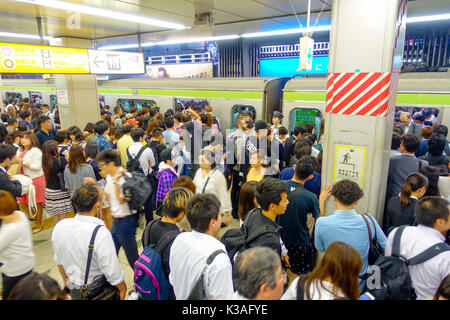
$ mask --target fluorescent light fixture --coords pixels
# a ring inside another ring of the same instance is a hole
[[[225,35],[223,36],[217,36],[205,37],[193,38],[179,39],[156,42],[155,45],[168,45],[172,44],[191,43],[201,42],[212,41],[217,41],[224,40],[237,39],[241,37],[238,35]]]
[[[406,19],[406,23],[423,22],[432,21],[445,20],[449,20],[450,18],[450,14],[442,14],[440,15],[431,15],[427,16],[411,17],[407,17]]]
[[[271,36],[280,35],[284,35],[302,33],[310,32],[323,31],[327,31],[331,29],[331,26],[327,25],[329,26],[310,27],[309,29],[305,28],[300,29],[300,28],[271,31],[263,32],[247,33],[240,35],[244,38],[259,37]]]
[[[185,26],[180,24],[168,22],[156,19],[130,14],[124,13],[117,11],[109,10],[73,3],[56,0],[14,0],[14,1],[27,3],[41,6],[82,13],[89,15],[99,16],[111,19],[123,20],[131,23],[144,24],[161,27],[172,29],[185,29]]]
[[[24,34],[5,32],[0,32],[0,37],[5,37],[18,38],[31,39],[40,40],[40,36],[38,35]],[[49,36],[43,36],[44,41],[45,40],[50,40],[54,38],[50,36]]]

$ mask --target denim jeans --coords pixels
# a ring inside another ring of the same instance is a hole
[[[138,258],[138,252],[136,240],[136,234],[137,224],[136,217],[133,215],[128,217],[120,219],[114,219],[113,224],[111,231],[112,236],[116,250],[117,255],[121,247],[124,249],[128,262],[133,269],[134,263]]]

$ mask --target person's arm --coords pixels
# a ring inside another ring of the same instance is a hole
[[[20,197],[22,193],[22,187],[21,183],[17,180],[14,180],[14,178],[6,174],[1,174],[0,177],[0,181],[1,189],[10,192],[13,196],[18,197]]]
[[[64,269],[62,265],[57,265],[58,267],[58,269],[60,273],[64,283],[64,286],[67,287],[68,283],[68,276],[66,274]]]
[[[325,252],[325,245],[323,240],[321,236],[321,229],[320,225],[321,219],[317,219],[315,226],[315,237],[314,241],[316,249],[320,252]]]
[[[10,244],[16,240],[20,235],[20,232],[24,230],[19,230],[16,228],[12,229],[8,230],[10,231],[4,231],[0,232],[0,253],[1,253],[10,246]]]
[[[31,160],[28,166],[27,162],[23,164],[26,166],[30,169],[33,170],[38,170],[42,169],[42,153],[39,149],[35,148],[32,148],[30,151]]]
[[[319,199],[319,204],[320,212],[319,217],[324,216],[325,212],[326,201],[331,194],[331,186],[324,186],[324,188],[320,194]]]

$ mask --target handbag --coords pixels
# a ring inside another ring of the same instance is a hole
[[[97,225],[94,230],[90,240],[88,257],[84,282],[80,292],[82,300],[120,300],[119,293],[118,289],[114,286],[109,283],[104,275],[100,275],[95,277],[91,284],[87,285],[91,262],[93,253],[95,238],[98,231],[101,225]]]
[[[369,235],[370,248],[369,249],[368,261],[369,265],[371,265],[375,264],[376,260],[380,257],[384,255],[384,252],[377,240],[377,236],[375,223],[372,217],[369,215],[362,215],[367,227]],[[375,234],[374,238],[372,240],[372,235],[370,227],[366,218],[366,216],[371,220],[374,226]]]

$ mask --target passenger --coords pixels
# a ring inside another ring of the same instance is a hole
[[[55,133],[55,139],[54,139],[58,144],[58,151],[62,156],[66,157],[69,151],[69,136],[67,131],[65,130],[60,130]]]
[[[400,147],[402,154],[394,157],[390,157],[389,164],[388,177],[386,191],[386,204],[391,197],[397,196],[400,192],[401,187],[409,174],[420,170],[420,168],[428,165],[427,161],[417,159],[414,155],[420,144],[420,139],[417,135],[411,134],[406,134],[402,139]]]
[[[257,201],[255,196],[256,192],[256,187],[258,182],[254,181],[250,181],[243,184],[240,191],[239,195],[238,210],[238,214],[241,227],[247,216],[253,209],[257,207]]]
[[[196,189],[195,185],[192,180],[189,176],[180,176],[172,183],[172,188],[185,188],[189,190],[194,194]],[[185,214],[183,218],[180,222],[177,223],[178,228],[182,231],[191,231],[191,227],[187,218]]]
[[[182,114],[181,114],[177,112],[174,116],[174,129],[175,133],[176,133],[180,136],[181,136],[183,131],[183,127]]]
[[[85,280],[86,267],[88,255],[88,250],[90,242],[94,229],[98,226],[105,226],[103,221],[96,217],[100,212],[102,205],[101,189],[94,183],[87,182],[75,190],[72,202],[77,212],[74,218],[65,219],[55,226],[51,238],[54,251],[54,261],[57,265],[65,285],[70,291],[72,300],[81,300],[81,295],[80,290]],[[124,274],[121,268],[116,252],[113,239],[114,235],[110,233],[106,227],[100,227],[96,236],[93,248],[93,253],[87,282],[88,286],[97,276],[104,275],[108,283],[118,288],[121,301],[125,298],[126,290],[126,285],[124,279]]]
[[[48,141],[55,140],[55,135],[56,131],[52,129],[53,127],[52,123],[50,118],[46,116],[41,116],[38,121],[38,125],[39,129],[36,133],[36,136],[41,147],[44,143],[44,142]]]
[[[204,111],[205,109],[206,114],[212,116],[213,120],[213,124],[217,126],[216,130],[221,131],[220,119],[214,115],[213,114],[213,110],[211,106],[210,105],[206,105]]]
[[[7,130],[9,134],[10,134],[18,129],[18,122],[16,118],[11,118],[13,117],[9,118],[8,117],[7,124]]]
[[[306,181],[313,178],[313,173],[317,165],[316,159],[311,156],[303,156],[296,164],[294,177],[289,181],[283,181],[287,186],[289,203],[284,214],[277,217],[276,221],[282,228],[281,233],[281,237],[288,251],[289,260],[291,267],[290,271],[295,275],[311,272],[314,269],[316,253],[313,242],[310,235],[310,231],[308,225],[308,215],[311,214],[313,219],[317,219],[325,214],[325,203],[330,194],[330,187],[325,187],[320,195],[319,199],[311,192],[305,189],[304,185]],[[313,229],[313,223],[310,228]]]
[[[440,124],[442,125],[435,125],[433,128],[433,134],[440,134],[444,135],[445,138],[447,138],[448,132],[448,128],[446,125]],[[444,151],[447,156],[450,156],[450,142],[447,141]]]
[[[291,284],[281,299],[284,300],[334,300],[344,298],[355,300],[359,299],[360,293],[358,279],[363,263],[360,254],[351,246],[340,241],[334,241],[328,247],[323,257],[319,262],[318,266],[309,274],[297,277]]]
[[[22,186],[21,182],[8,175],[6,168],[10,166],[18,161],[16,157],[16,150],[13,146],[5,144],[0,144],[0,189],[11,193],[15,197],[20,197],[22,193]]]
[[[402,139],[401,135],[398,134],[394,132],[392,133],[391,148],[389,156],[390,157],[400,155],[401,153],[399,149],[401,144]]]
[[[122,119],[123,115],[123,112],[121,107],[117,106],[114,109],[113,126],[118,130],[122,129],[123,125]]]
[[[362,190],[357,183],[349,180],[341,180],[333,185],[331,190],[337,209],[332,215],[318,218],[315,227],[315,246],[319,252],[325,252],[329,245],[335,241],[341,241],[351,246],[359,252],[363,262],[363,266],[360,275],[362,276],[366,274],[368,267],[368,259],[370,244],[368,234],[367,225],[362,217],[354,208],[357,204],[364,194]],[[379,246],[384,249],[386,241],[386,237],[377,222],[375,220],[375,227],[369,222],[373,239],[376,235]],[[365,280],[360,279],[360,288],[363,289],[365,284]]]
[[[162,151],[166,150],[165,142],[162,135],[162,130],[159,128],[154,128],[151,134],[151,139],[149,143],[147,144],[154,152],[154,156],[155,154],[158,156],[158,160],[155,165],[159,166],[160,159]]]
[[[444,152],[445,147],[447,143],[445,136],[441,134],[432,134],[428,141],[428,151],[427,155],[422,156],[419,158],[428,162],[430,166],[434,166],[443,169],[442,175],[447,176],[449,172],[449,168],[450,156],[446,156]]]
[[[312,150],[311,155],[316,158],[317,158],[318,155],[320,151],[315,147],[315,143],[316,139],[315,135],[308,133],[306,133],[301,137],[309,140],[310,144],[312,148]]]
[[[432,300],[450,300],[450,274],[446,276],[442,282]]]
[[[66,218],[68,213],[72,212],[71,195],[65,189],[65,187],[60,179],[64,174],[65,168],[67,164],[66,158],[59,154],[57,142],[52,140],[48,140],[42,146],[42,168],[46,179],[45,200],[45,206],[47,213],[52,214],[54,218],[54,223],[55,225],[60,221]]]
[[[283,294],[283,288],[287,281],[286,273],[283,269],[279,258],[277,254],[274,250],[264,247],[255,247],[244,251],[240,253],[235,262],[233,270],[233,280],[235,291],[233,296],[233,300],[279,300]]]
[[[31,122],[31,113],[28,111],[24,110],[19,112],[19,116],[21,120],[19,121],[19,125],[25,124],[25,126],[26,124],[29,130],[33,130],[34,128],[33,124]]]
[[[146,135],[148,139],[152,138],[152,134],[154,129],[158,128],[162,130],[159,126],[158,123],[158,121],[154,119],[150,119],[147,124],[146,131]]]
[[[97,155],[99,152],[99,148],[97,144],[93,143],[90,143],[86,145],[85,152],[86,163],[90,165],[93,169],[96,178],[94,179],[98,182],[102,180],[103,179],[100,175],[100,169],[95,159]]]
[[[405,134],[413,134],[419,137],[419,139],[421,138],[421,134],[420,134],[422,127],[421,125],[414,123],[413,119],[411,118],[411,114],[408,112],[402,112],[400,115],[400,121],[401,123],[397,126],[404,130]]]
[[[79,128],[76,126],[72,126],[68,128],[68,132],[70,140],[70,142],[69,144],[71,148],[74,145],[80,145],[84,149],[86,145],[86,142],[84,141],[84,137],[83,133],[80,128]]]
[[[425,166],[427,167],[423,167],[418,171],[422,174],[428,178],[428,183],[427,190],[424,196],[440,196],[439,181],[441,173],[441,169],[431,166]]]
[[[315,172],[321,175],[322,171],[322,164],[323,150],[321,150],[318,155],[316,161],[317,159],[318,165],[316,169]]]
[[[30,224],[26,215],[20,211],[16,211],[17,205],[16,200],[12,194],[4,190],[0,190],[0,220],[1,224],[0,233],[0,255],[3,291],[2,296],[3,301],[7,299],[12,289],[19,281],[30,273],[35,266],[35,257],[33,249],[32,235],[30,231]]]
[[[261,157],[261,153],[258,149],[257,151],[253,152],[250,157],[250,163],[251,167],[247,175],[247,182],[250,181],[254,181],[258,182],[262,180],[265,177],[266,173],[266,168],[262,166]]]
[[[151,246],[156,249],[158,243],[165,238],[172,238],[171,242],[167,244],[163,252],[159,252],[161,256],[164,273],[168,279],[170,271],[169,259],[170,255],[170,250],[174,240],[181,232],[177,225],[185,217],[186,205],[188,201],[193,195],[191,191],[185,188],[172,188],[167,194],[164,200],[162,210],[162,217],[147,225],[142,236],[142,247]],[[175,298],[173,291],[171,287],[171,295],[169,296],[169,300],[174,300]]]
[[[176,145],[180,142],[180,138],[179,134],[174,131],[174,118],[172,117],[167,117],[164,121],[165,126],[166,130],[162,132],[163,137],[166,142],[166,147],[167,145],[169,149],[173,149],[175,145]]]
[[[158,183],[156,197],[156,202],[155,204],[157,208],[160,204],[158,203],[163,201],[166,195],[172,188],[172,184],[178,177],[177,173],[174,168],[172,159],[171,150],[166,149],[161,152],[159,159],[160,163],[158,168],[157,179]]]
[[[106,149],[112,149],[112,146],[107,137],[108,137],[109,131],[109,124],[107,121],[103,120],[104,121],[100,121],[96,122],[95,127],[95,131],[97,135],[94,141],[99,147],[101,152]]]
[[[272,117],[272,124],[271,128],[273,133],[276,138],[278,138],[278,130],[282,125],[281,123],[284,117],[282,113],[278,111],[274,111]]]
[[[448,201],[439,197],[425,197],[417,202],[414,214],[418,226],[411,226],[404,229],[400,242],[400,256],[405,259],[411,259],[436,244],[445,242],[445,236],[450,228],[450,205]],[[411,278],[412,284],[417,296],[417,300],[424,300],[435,295],[441,283],[450,273],[450,250],[439,254],[421,264],[409,266],[409,271]],[[392,250],[393,239],[398,229],[397,227],[389,235],[385,250],[385,255],[390,257]]]
[[[45,201],[45,194],[46,182],[43,170],[42,169],[42,153],[39,148],[39,144],[34,133],[27,131],[29,132],[24,132],[21,138],[21,150],[18,158],[22,168],[21,172],[33,180],[33,184],[35,188],[35,196],[37,207],[35,219],[35,224],[32,230],[34,234],[41,230],[42,226],[43,209]],[[28,205],[29,203],[28,194],[18,197],[19,206],[22,212],[26,213],[31,219],[33,218],[30,214]]]
[[[185,209],[188,220],[193,230],[192,232],[184,232],[177,236],[173,243],[170,251],[169,264],[170,268],[169,281],[173,288],[177,300],[186,300],[189,296],[194,286],[195,282],[199,279],[204,268],[208,257],[214,252],[218,250],[222,250],[224,254],[218,254],[212,262],[205,272],[205,279],[209,280],[203,282],[204,293],[207,300],[222,300],[231,299],[233,292],[232,267],[224,245],[214,237],[221,227],[220,201],[217,197],[211,194],[195,194],[188,202]]]
[[[36,108],[33,108],[31,112],[32,116],[32,118],[31,122],[33,126],[33,127],[32,131],[35,133],[40,129],[40,125],[38,121],[39,117],[43,115],[43,113],[40,109]]]
[[[68,298],[66,296],[59,286],[57,281],[47,275],[34,272],[33,271],[17,283],[17,284],[13,289],[10,294],[8,300],[65,300]]]
[[[127,150],[134,142],[131,136],[131,132],[133,128],[132,124],[126,123],[122,128],[122,132],[123,136],[118,140],[117,144],[117,148],[120,155],[122,168],[123,166],[125,169],[128,161]]]
[[[278,137],[279,141],[283,144],[283,147],[286,140],[286,138],[288,134],[288,130],[283,126],[281,126],[280,128],[279,126],[278,133]]]
[[[91,122],[87,123],[84,129],[85,141],[87,144],[92,143],[96,137],[95,132],[95,124]]]
[[[64,171],[64,178],[65,186],[70,194],[71,197],[73,197],[75,190],[79,188],[82,184],[84,178],[89,177],[95,180],[96,178],[95,174],[92,167],[86,163],[86,159],[84,153],[84,149],[79,145],[74,144],[71,148],[69,152],[69,159]]]
[[[287,138],[285,143],[284,144],[286,160],[286,167],[290,167],[295,163],[294,154],[294,150],[296,143],[302,136],[305,132],[305,130],[304,126],[298,125],[294,126],[294,131],[292,135]],[[281,179],[284,180],[286,179]]]
[[[392,228],[398,227],[402,225],[414,225],[414,211],[416,203],[425,195],[428,184],[428,178],[419,173],[412,173],[407,178],[401,189],[400,196],[392,197],[387,204],[386,221],[383,222],[383,231],[388,235]]]
[[[419,149],[415,152],[415,156],[419,158],[420,157],[426,155],[428,151],[428,143],[430,136],[431,138],[433,128],[429,126],[428,126],[421,128],[421,134],[423,138],[423,139],[420,144]]]

